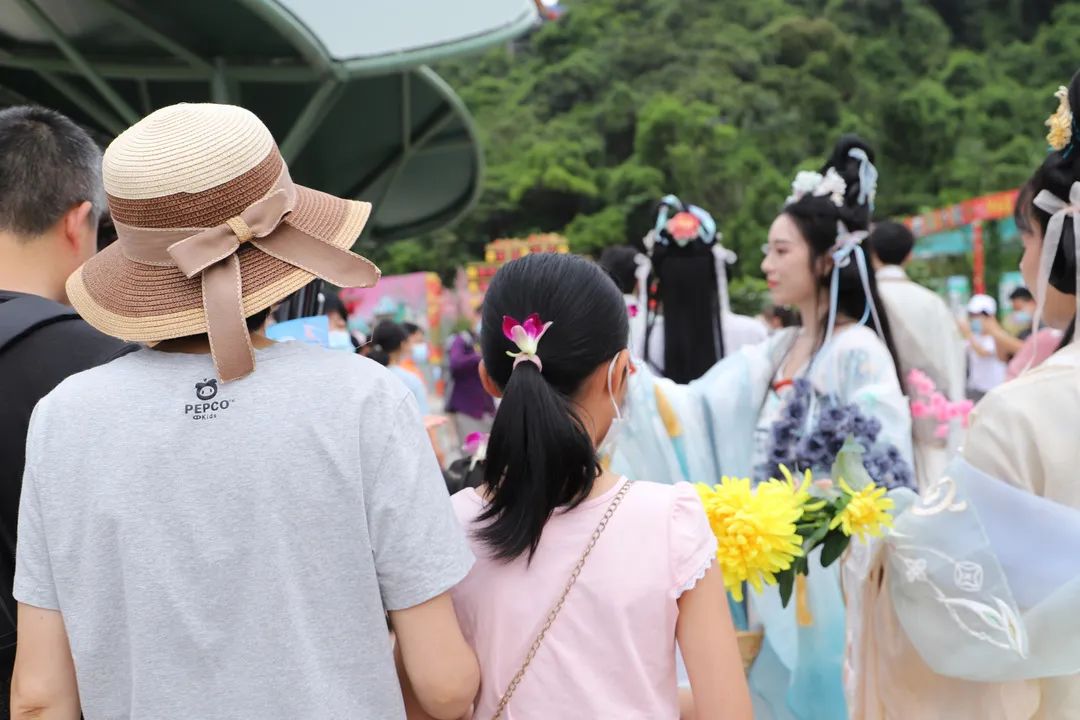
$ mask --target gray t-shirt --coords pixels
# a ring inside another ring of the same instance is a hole
[[[37,405],[30,427],[19,523],[15,596],[22,603],[62,611],[74,659],[84,713],[88,720],[232,718],[404,718],[384,611],[413,607],[449,589],[466,575],[473,562],[411,393],[387,370],[359,356],[292,343],[257,351],[257,372],[231,384],[216,382],[210,357],[143,350],[68,379]]]

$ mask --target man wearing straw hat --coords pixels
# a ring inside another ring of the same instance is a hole
[[[16,526],[27,428],[33,408],[39,400],[70,375],[109,361],[133,348],[88,326],[66,303],[65,278],[96,251],[98,220],[107,208],[101,177],[101,151],[87,133],[65,116],[40,107],[19,106],[0,110],[0,547],[0,585],[3,589],[0,622],[0,717],[8,717],[8,693],[15,654],[15,603],[11,596],[14,571]]]
[[[13,685],[13,707],[31,717],[98,718],[404,718],[385,615],[388,611],[407,680],[429,714],[443,719],[462,715],[479,685],[476,660],[460,633],[447,590],[465,576],[472,563],[412,396],[389,372],[364,358],[297,343],[273,344],[260,331],[270,307],[318,277],[340,286],[369,287],[379,279],[374,265],[349,251],[370,215],[370,204],[341,199],[294,184],[269,131],[250,111],[227,105],[176,105],[156,111],[119,136],[104,153],[103,175],[118,240],[69,277],[67,296],[92,325],[113,336],[153,346],[67,380],[39,404],[31,421],[19,522],[15,596],[19,603],[19,643]]]

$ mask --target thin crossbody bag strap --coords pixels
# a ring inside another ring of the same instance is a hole
[[[589,542],[572,572],[560,597],[549,612],[545,623],[530,648],[520,668],[511,681],[501,698],[494,714],[491,720],[500,720],[513,695],[546,636],[559,614],[569,593],[576,582],[589,556],[601,535],[633,483],[631,480],[627,480],[611,502],[593,533]]]

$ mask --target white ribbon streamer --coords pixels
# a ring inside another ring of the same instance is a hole
[[[1036,308],[1033,320],[1033,334],[1037,334],[1045,307],[1049,284],[1049,278],[1055,257],[1059,248],[1067,217],[1071,215],[1073,223],[1074,260],[1076,267],[1076,318],[1080,320],[1080,180],[1072,184],[1067,202],[1044,188],[1033,200],[1035,206],[1051,214],[1044,237],[1040,258],[1036,291]]]
[[[718,232],[717,240],[712,249],[714,257],[718,294],[722,316],[730,313],[730,302],[727,277],[727,266],[735,263],[738,255],[720,244],[720,238]]]
[[[864,150],[860,148],[854,148],[849,151],[848,156],[860,162],[859,173],[860,188],[858,201],[860,205],[867,205],[872,212],[874,208],[874,203],[876,196],[876,191],[879,174],[876,168]]]

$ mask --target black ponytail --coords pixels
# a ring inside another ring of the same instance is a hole
[[[494,556],[507,561],[535,553],[546,522],[558,507],[574,508],[589,495],[602,469],[592,440],[573,399],[585,379],[627,347],[629,328],[624,299],[615,284],[597,265],[571,255],[531,255],[507,264],[496,274],[485,296],[481,343],[485,368],[504,393],[488,441],[484,478],[491,502],[478,519],[477,536],[492,549]],[[518,349],[502,333],[504,315],[522,321],[535,312],[552,325],[540,341],[538,352],[544,371],[527,361],[515,367],[507,352]]]
[[[488,448],[485,483],[494,490],[491,503],[480,520],[495,519],[479,531],[479,536],[494,549],[497,557],[510,560],[527,551],[531,557],[537,546],[545,524],[554,509],[562,505],[575,506],[587,497],[601,469],[591,438],[569,400],[546,382],[533,363],[524,363],[512,372],[494,422]]]

